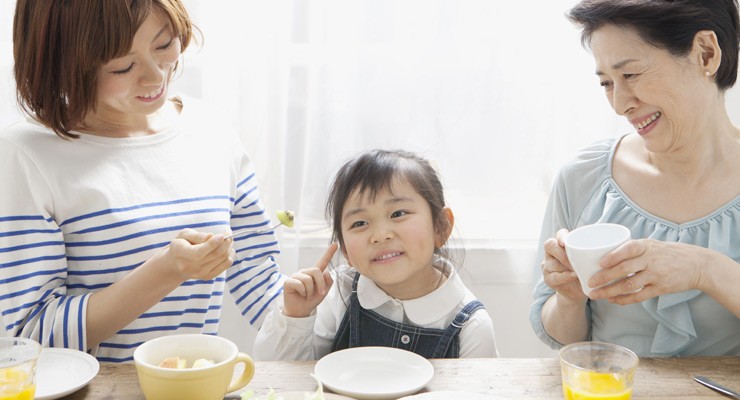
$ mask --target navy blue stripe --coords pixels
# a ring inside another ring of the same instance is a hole
[[[262,300],[266,293],[280,281],[278,279],[266,288],[261,295],[256,298],[251,304],[244,309],[244,315],[249,312],[254,305],[259,303]],[[246,293],[249,294],[267,283],[271,280],[272,276],[279,273],[278,271],[274,271],[266,278],[264,280],[253,286],[253,288]]]
[[[237,188],[241,187],[242,186],[255,177],[256,173],[253,172],[253,173],[248,176],[238,183],[237,184]]]
[[[69,289],[78,289],[89,290],[102,289],[107,287],[111,285],[113,282],[106,282],[104,283],[100,283],[91,285],[79,284],[68,284],[67,287]]]
[[[283,291],[284,287],[282,286],[281,286],[273,297],[272,297],[260,308],[256,314],[250,321],[250,325],[254,325],[254,324],[260,317],[265,310]]]
[[[146,328],[132,329],[122,330],[117,333],[119,334],[138,334],[152,332],[173,331],[182,328],[203,328],[205,323],[182,323],[175,326],[158,326]]]
[[[181,199],[169,201],[149,203],[127,207],[107,209],[71,218],[59,224],[61,226],[78,221],[102,215],[133,210],[154,207],[168,205],[202,201],[206,200],[221,199],[229,199],[229,196],[208,196],[185,199]]]
[[[40,290],[43,286],[43,285],[39,286],[36,286],[25,289],[20,291],[9,293],[4,295],[0,295],[0,300],[4,300],[15,297],[23,295],[28,293],[33,292]],[[55,281],[56,280],[63,280],[63,278],[57,277],[56,277],[43,284],[45,285]]]
[[[69,322],[69,314],[70,308],[72,301],[72,297],[66,297],[66,296],[62,298],[67,301],[64,308],[63,323],[63,342],[65,348],[69,348],[69,340],[68,336]]]
[[[47,307],[43,307],[41,313],[39,317],[40,324],[39,325],[39,341],[43,346],[44,340],[43,342],[44,334],[44,320]]]
[[[106,357],[96,357],[100,362],[121,363],[129,362],[133,361],[133,356],[129,356],[131,357],[118,358]]]
[[[176,212],[164,214],[158,214],[121,221],[109,224],[96,226],[72,232],[74,234],[83,234],[111,229],[134,224],[146,221],[169,218],[171,217],[180,216],[194,215],[216,213],[230,213],[231,209],[221,208],[212,208],[210,209],[188,210],[189,211]]]
[[[266,257],[268,259],[272,259],[274,258],[270,256],[273,255],[278,255],[281,253],[277,250],[273,250],[263,253],[261,253],[257,255],[250,257],[243,258],[243,259],[239,261],[253,261],[257,259],[261,259]]]
[[[235,202],[238,204],[248,196],[252,193],[258,189],[256,188],[258,187],[254,186],[242,194]]]
[[[10,308],[2,311],[0,315],[4,316],[15,313],[24,309],[30,308],[38,304],[37,300],[27,303],[18,306],[14,308]],[[17,321],[12,325],[15,326],[21,321]],[[22,319],[26,319],[25,317]],[[27,318],[30,319],[32,318]]]
[[[240,206],[240,208],[245,209],[247,209],[255,205],[259,202],[259,199],[256,199],[251,202],[245,205]]]
[[[144,236],[166,232],[177,231],[188,228],[194,229],[199,228],[224,225],[228,225],[228,223],[224,221],[212,221],[203,223],[171,226],[143,231],[117,238],[100,241],[82,242],[67,242],[67,247],[75,247],[90,246],[105,245],[124,241]]]
[[[185,301],[193,299],[210,299],[214,294],[219,293],[223,294],[223,292],[213,292],[211,295],[207,294],[195,294],[187,296],[174,296],[166,297],[161,301],[164,302],[168,302]]]
[[[244,214],[233,214],[231,215],[231,219],[244,218],[259,216],[265,214],[265,209],[254,212],[252,212]]]
[[[135,343],[130,344],[108,343],[101,343],[100,342],[99,347],[104,348],[125,349],[130,349],[138,347],[140,345],[144,343],[142,342],[137,342]]]
[[[77,324],[79,340],[78,343],[78,350],[85,351],[85,346],[86,342],[85,337],[85,333],[82,322],[83,320],[82,316],[83,314],[83,306],[89,294],[85,294],[79,299],[77,320],[78,324]]]
[[[212,305],[205,309],[201,308],[194,308],[186,309],[178,311],[165,311],[161,312],[149,313],[142,314],[139,318],[153,318],[175,316],[182,316],[186,314],[206,314],[210,311],[222,309],[220,305]]]
[[[36,271],[26,274],[14,276],[2,280],[2,283],[9,283],[18,281],[26,279],[33,277],[44,276],[49,275],[62,274],[66,271],[66,267],[54,270],[48,270]]]
[[[181,286],[192,286],[204,284],[213,284],[217,282],[224,282],[225,278],[221,276],[219,276],[214,279],[206,281],[200,280],[189,280],[182,283]]]
[[[274,241],[264,243],[260,243],[245,247],[234,250],[239,253],[246,251],[266,248],[277,247],[278,242],[273,240]],[[266,255],[272,252],[266,252],[256,256],[252,257],[252,258]],[[271,251],[279,254],[278,250]]]
[[[49,246],[64,245],[64,241],[49,241],[47,242],[41,242],[5,248],[0,248],[0,253],[8,252],[27,249],[41,247]]]
[[[70,289],[97,289],[104,288],[111,285],[114,282],[103,282],[105,283],[85,284],[81,283],[69,284],[66,286]],[[181,286],[189,286],[208,285],[212,285],[217,282],[224,282],[225,278],[221,277],[217,277],[216,279],[208,281],[194,280],[187,281],[181,284]]]
[[[111,273],[130,271],[144,263],[142,262],[131,265],[109,269],[97,270],[78,270],[68,271],[68,276],[80,276],[97,275],[101,275]]]
[[[263,221],[255,224],[239,225],[235,225],[231,227],[232,231],[235,231],[245,229],[253,229],[265,227],[270,225],[270,221],[269,220],[265,220]]]
[[[271,231],[262,231],[254,233],[249,234],[245,233],[244,237],[240,235],[234,238],[234,242],[246,240],[260,236],[270,236],[274,235],[274,230],[269,230]],[[236,229],[231,229],[234,230]]]
[[[34,308],[28,316],[22,316],[20,319],[9,325],[6,325],[6,331],[9,331],[22,324],[26,323],[26,321],[31,321],[35,318],[37,314],[41,313],[45,308],[44,306],[40,306]],[[12,310],[3,311],[2,316],[8,315],[26,308],[30,308],[35,306],[43,301],[53,290],[48,290],[39,298],[42,299],[38,302],[27,303]],[[43,337],[43,319],[40,319],[40,331],[41,333],[39,337]]]
[[[241,289],[241,287],[250,283],[254,279],[258,277],[268,271],[276,267],[276,264],[273,262],[272,264],[266,267],[258,273],[251,277],[247,280],[243,281],[238,284],[234,286],[230,292],[233,294]],[[242,270],[235,274],[230,278],[228,278],[229,281],[234,278],[245,273],[250,272],[254,269],[265,264],[262,264],[256,265]],[[237,300],[237,304],[238,302],[241,300]]]
[[[53,219],[49,218],[44,218],[43,216],[39,215],[17,215],[19,216],[14,216],[0,217],[0,222],[12,221],[33,220],[44,220],[48,222],[49,222]]]
[[[5,268],[12,267],[20,265],[28,264],[40,261],[59,260],[65,258],[65,254],[60,254],[62,255],[46,256],[31,258],[27,259],[17,260],[13,262],[2,264],[0,264],[0,269]]]
[[[109,254],[105,254],[93,256],[69,256],[68,259],[70,261],[93,261],[104,260],[121,257],[163,247],[167,245],[170,242],[161,242],[137,248],[132,249],[122,252]]]
[[[239,304],[247,297],[251,294],[261,286],[265,284],[265,282],[269,281],[270,277],[275,272],[273,272],[268,275],[268,277],[258,283],[252,285],[252,287],[236,300],[236,303]],[[240,287],[247,283],[255,280],[260,277],[267,272],[269,272],[274,269],[275,263],[269,267],[261,271],[256,275],[252,277],[238,286]]]
[[[4,232],[0,233],[0,237],[18,236],[36,233],[62,233],[61,229],[30,229],[18,231],[14,231]]]

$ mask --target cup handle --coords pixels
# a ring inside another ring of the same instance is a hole
[[[238,353],[234,366],[239,363],[244,363],[244,370],[240,376],[232,380],[226,392],[229,393],[236,390],[240,389],[247,385],[251,380],[253,376],[255,371],[255,367],[254,362],[250,356],[244,353]]]

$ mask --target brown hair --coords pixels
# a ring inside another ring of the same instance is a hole
[[[15,11],[13,33],[14,55],[14,69],[18,101],[24,111],[51,129],[59,136],[66,139],[79,137],[70,131],[78,128],[88,113],[95,110],[97,102],[97,74],[101,66],[113,59],[123,56],[130,50],[134,36],[154,6],[168,16],[182,44],[181,51],[185,51],[192,37],[192,23],[180,0],[18,0]]]

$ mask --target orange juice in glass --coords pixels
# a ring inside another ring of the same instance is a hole
[[[630,350],[618,345],[599,342],[580,342],[568,345],[562,348],[559,354],[560,358],[562,375],[563,395],[566,400],[631,400],[634,374],[639,361],[637,355]]]
[[[0,338],[0,400],[33,400],[35,393],[35,381],[37,361],[41,351],[41,346],[36,342],[30,339],[20,338]]]

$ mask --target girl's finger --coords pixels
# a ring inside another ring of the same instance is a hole
[[[287,293],[295,293],[303,297],[306,297],[306,288],[303,282],[293,277],[289,277],[284,284],[284,291]]]
[[[338,248],[338,243],[335,242],[330,244],[330,245],[322,256],[315,265],[316,269],[317,267],[322,273],[327,267],[331,261]]]

